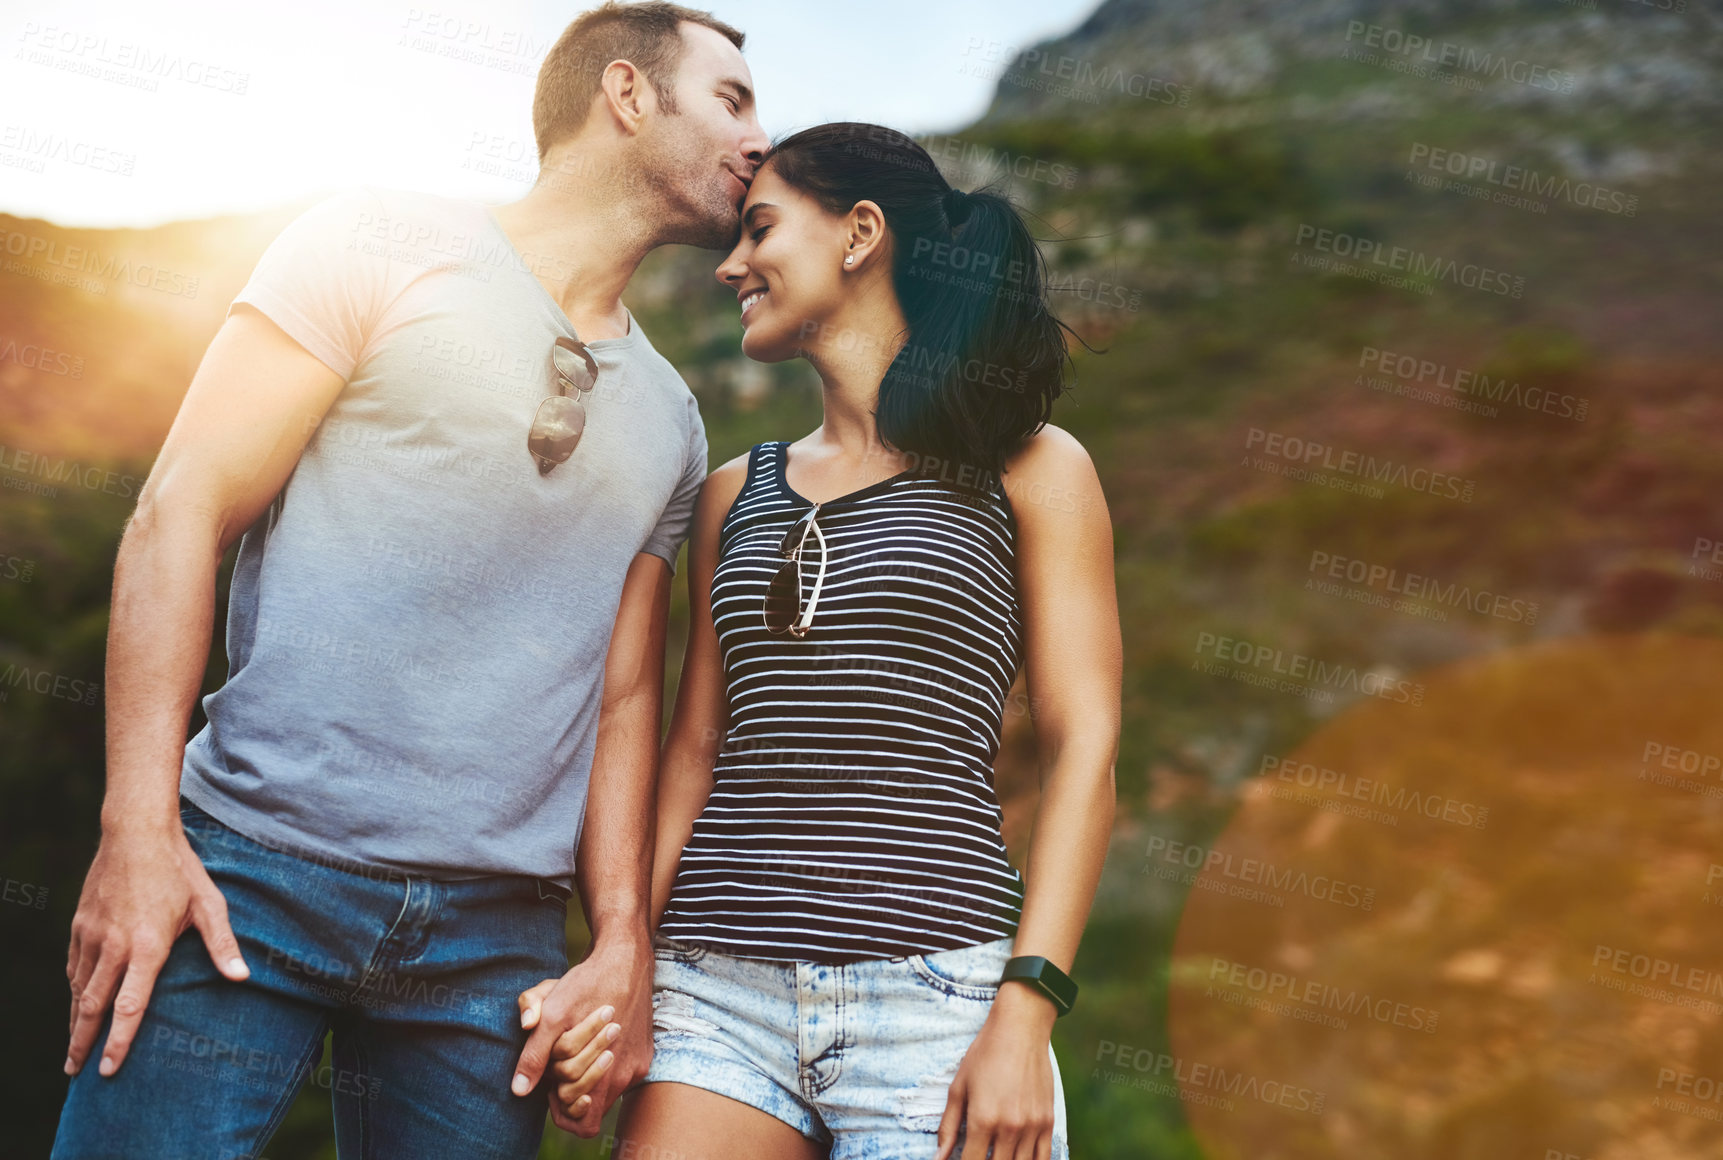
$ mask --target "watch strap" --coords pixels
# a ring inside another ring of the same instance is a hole
[[[1009,959],[1002,974],[1001,983],[1015,979],[1026,981],[1037,988],[1053,1002],[1060,1017],[1072,1010],[1079,988],[1066,973],[1044,956],[1014,956]]]

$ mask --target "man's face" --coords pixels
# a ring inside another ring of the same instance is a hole
[[[656,189],[663,197],[665,241],[717,250],[732,246],[740,234],[740,208],[753,175],[769,143],[757,119],[750,72],[739,50],[723,35],[708,27],[684,22],[680,27],[685,49],[674,84],[675,114],[665,114],[660,106],[645,144]]]

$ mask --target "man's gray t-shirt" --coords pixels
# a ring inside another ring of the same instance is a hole
[[[530,874],[570,884],[585,807],[607,651],[627,569],[640,551],[673,562],[688,533],[707,458],[706,436],[692,393],[631,318],[626,337],[587,342],[600,369],[583,437],[570,459],[542,477],[526,445],[538,403],[558,390],[549,352],[573,327],[533,272],[556,273],[553,259],[519,254],[483,203],[368,188],[330,198],[300,216],[269,248],[235,302],[252,305],[347,381],[273,505],[240,541],[227,620],[228,680],[203,702],[209,721],[186,748],[180,792],[220,821],[263,843],[307,856],[456,878],[498,873]]]

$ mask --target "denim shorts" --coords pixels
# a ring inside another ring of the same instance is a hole
[[[986,1021],[1014,938],[931,953],[834,965],[741,958],[655,934],[654,1056],[642,1083],[671,1080],[715,1092],[767,1112],[831,1151],[829,1160],[879,1160],[934,1156],[937,1131],[959,1063]],[[1066,1112],[1058,1064],[1049,1044],[1055,1117],[1050,1158],[1068,1160]],[[959,1125],[959,1155],[967,1123]]]

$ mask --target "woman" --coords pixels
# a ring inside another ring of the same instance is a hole
[[[1065,337],[1044,303],[1040,253],[1011,204],[995,194],[953,191],[914,140],[879,126],[840,123],[796,133],[769,152],[747,194],[741,240],[716,274],[739,293],[746,355],[765,363],[807,357],[822,379],[823,424],[800,441],[763,443],[709,475],[690,537],[691,630],[660,779],[654,888],[654,1053],[649,1075],[625,1097],[617,1136],[653,1156],[854,1158],[923,1156],[1036,1160],[1066,1157],[1064,1102],[1049,1036],[1060,1007],[1032,981],[1000,981],[1013,956],[1037,956],[1070,970],[1111,832],[1121,661],[1109,519],[1092,462],[1075,438],[1045,422],[1063,385]],[[991,777],[1009,691],[1025,667],[1041,762],[1042,792],[1025,882],[1006,859]],[[559,1096],[576,1116],[603,1067],[601,1034],[558,1064]]]

